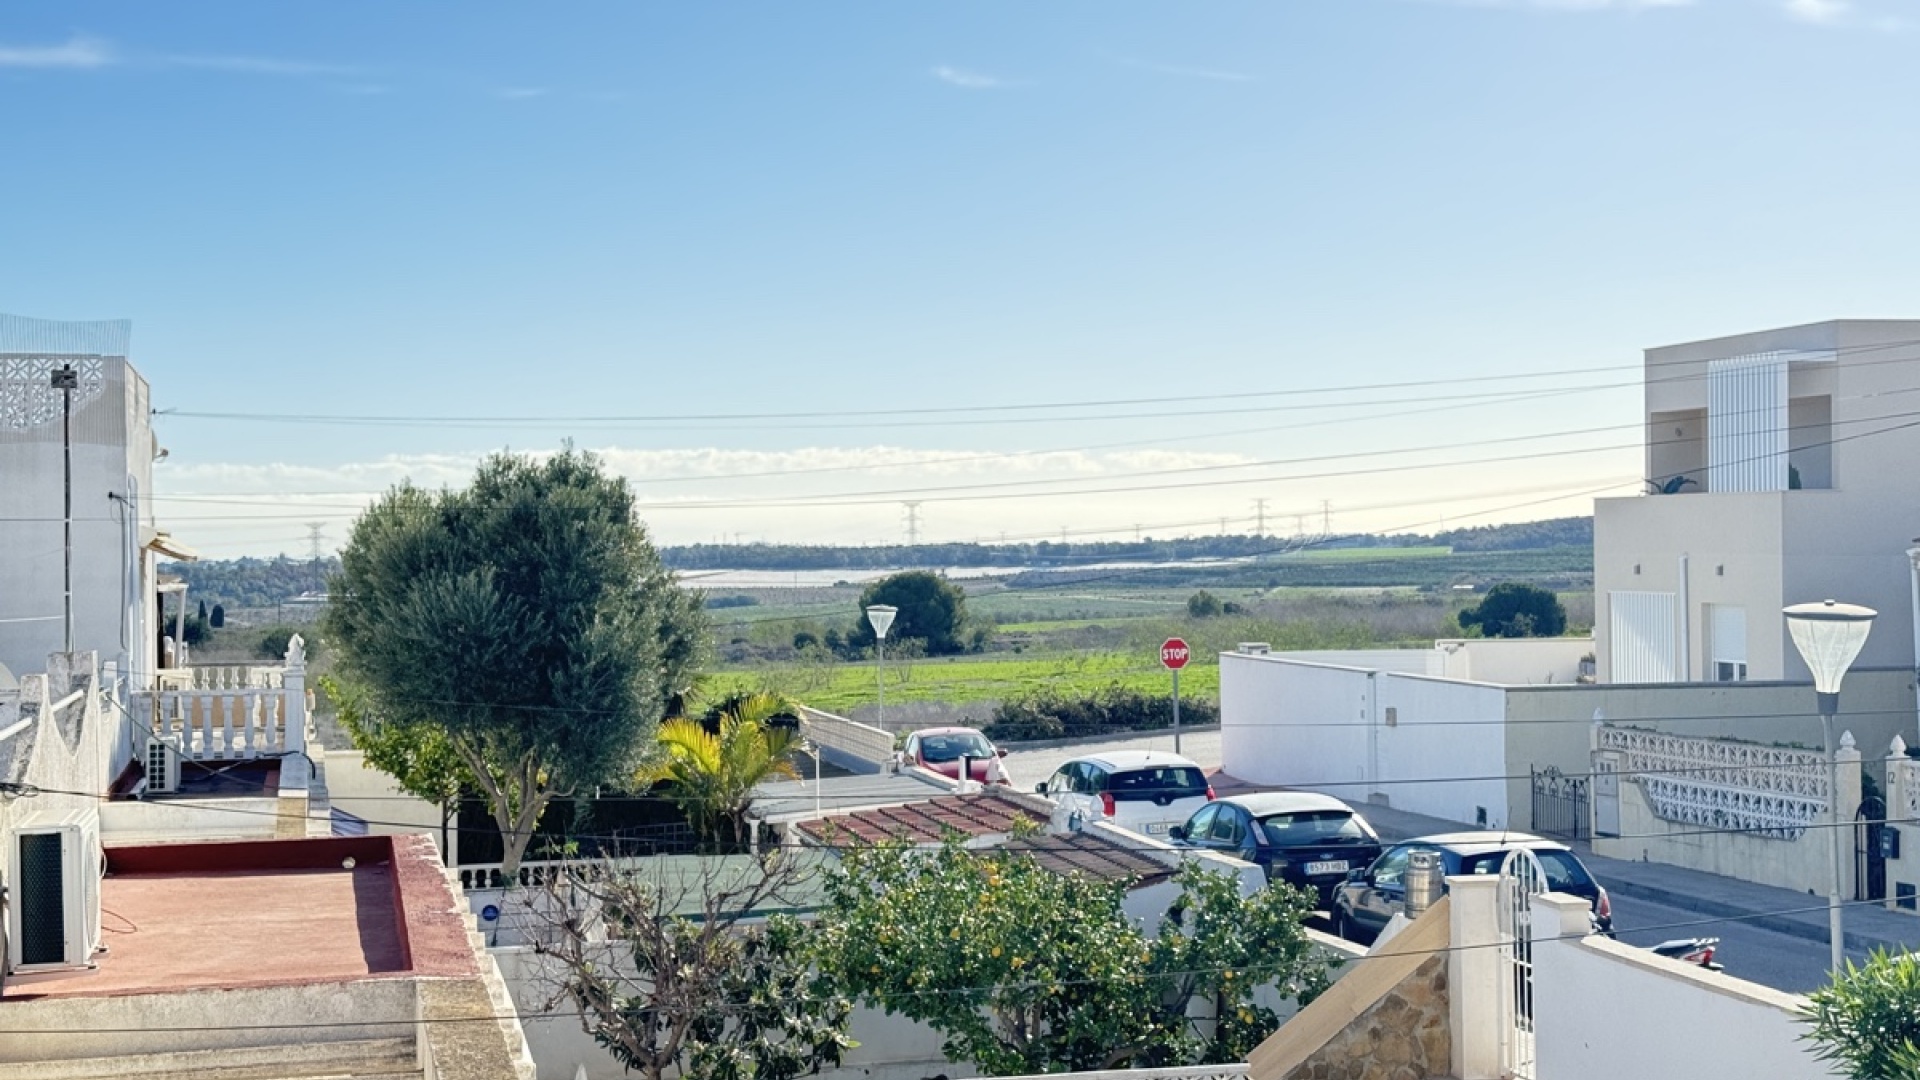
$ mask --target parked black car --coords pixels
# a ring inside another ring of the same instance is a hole
[[[1348,880],[1334,888],[1331,909],[1336,934],[1352,941],[1371,941],[1405,904],[1404,874],[1414,850],[1435,850],[1441,854],[1443,876],[1499,874],[1508,855],[1519,848],[1531,851],[1541,864],[1547,890],[1583,897],[1593,906],[1595,928],[1602,933],[1612,935],[1611,906],[1606,892],[1567,845],[1529,834],[1493,831],[1474,831],[1418,837],[1390,847],[1369,867],[1353,871]]]
[[[1328,904],[1334,887],[1346,880],[1350,871],[1371,864],[1381,852],[1381,843],[1369,824],[1347,804],[1329,796],[1294,791],[1227,796],[1195,812],[1184,825],[1169,831],[1170,838],[1187,846],[1216,850],[1264,867],[1269,881],[1279,880],[1315,891],[1320,905]]]

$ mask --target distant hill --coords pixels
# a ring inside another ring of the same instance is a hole
[[[967,567],[1058,568],[1105,562],[1180,562],[1193,560],[1250,558],[1296,550],[1299,542],[1273,536],[1225,535],[1162,540],[972,544],[885,545],[860,547],[757,544],[736,545],[706,544],[662,548],[664,562],[677,569],[804,570]],[[270,559],[250,558],[161,564],[161,570],[187,580],[191,596],[231,607],[269,607],[307,593],[324,591],[327,576],[339,571],[339,560],[332,556],[317,563],[282,556]],[[1531,522],[1448,530],[1432,535],[1343,535],[1312,543],[1311,550],[1449,546],[1456,554],[1555,551],[1557,566],[1571,548],[1591,551],[1593,532],[1591,517],[1571,517]],[[1295,568],[1288,573],[1342,575],[1346,570]]]
[[[269,607],[305,594],[325,591],[326,576],[339,571],[340,561],[333,556],[317,562],[280,556],[272,559],[249,558],[163,563],[159,566],[161,572],[178,576],[187,582],[190,598],[237,608]]]
[[[1593,519],[1589,516],[1551,519],[1531,522],[1450,530],[1434,535],[1430,540],[1431,544],[1450,547],[1456,552],[1526,551],[1553,548],[1591,548],[1593,543]]]
[[[1279,553],[1293,548],[1297,542],[1273,536],[1227,535],[1160,540],[981,544],[977,543],[861,546],[750,544],[703,544],[663,548],[661,554],[668,565],[678,569],[800,570],[881,569],[904,567],[1059,567],[1118,561],[1174,562],[1201,559],[1246,558]],[[1314,549],[1447,546],[1461,553],[1525,551],[1592,547],[1592,518],[1572,517],[1522,523],[1447,530],[1434,535],[1400,534],[1389,536],[1362,534],[1343,535],[1312,543]]]

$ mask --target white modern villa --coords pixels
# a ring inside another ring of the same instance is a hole
[[[1810,677],[1790,642],[1780,612],[1785,605],[1831,598],[1872,607],[1880,613],[1857,668],[1914,667],[1916,542],[1920,529],[1920,320],[1838,320],[1650,349],[1645,354],[1646,494],[1595,502],[1596,653],[1601,683],[1802,680]]]

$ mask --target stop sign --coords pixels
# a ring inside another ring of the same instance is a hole
[[[1160,651],[1160,658],[1163,665],[1170,669],[1177,670],[1183,668],[1188,663],[1190,652],[1188,645],[1183,639],[1175,637],[1164,641]]]

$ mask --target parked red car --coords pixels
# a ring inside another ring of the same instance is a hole
[[[1007,773],[1000,761],[1006,754],[1006,750],[996,748],[979,730],[963,727],[941,727],[911,733],[897,756],[903,766],[919,766],[955,779],[960,778],[960,761],[962,757],[969,759],[969,779],[982,783],[1010,784]]]

